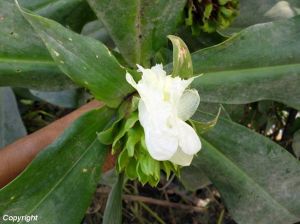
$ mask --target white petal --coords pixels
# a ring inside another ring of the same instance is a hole
[[[137,84],[133,78],[130,73],[126,72],[126,81],[136,89],[137,89]]]
[[[174,136],[170,134],[165,132],[161,132],[157,130],[151,129],[153,130],[147,130],[146,128],[145,133],[145,140],[147,148],[151,156],[155,159],[161,161],[168,160],[174,155],[177,150],[178,146],[178,139]]]
[[[176,152],[171,158],[170,161],[175,164],[183,166],[189,166],[191,164],[193,157],[193,155],[189,155],[185,153],[179,148]]]
[[[149,113],[147,109],[143,100],[141,99],[140,98],[138,107],[139,115],[139,120],[140,122],[143,127],[147,127],[151,125],[151,121],[149,115]]]
[[[193,89],[191,90],[187,90],[185,91],[180,99],[178,107],[178,117],[184,121],[185,121],[191,118],[192,116],[196,111],[199,105],[200,101],[200,97],[197,91]]]
[[[174,77],[168,76],[167,77],[165,82],[169,84],[164,86],[167,87],[170,96],[170,100],[174,106],[178,107],[179,102],[185,90],[190,84],[193,80],[195,78],[191,78],[187,80],[184,80],[178,77],[172,78]]]
[[[139,84],[145,85],[151,88],[157,89],[157,85],[162,85],[161,81],[159,79],[159,75],[155,73],[150,69],[146,69],[139,65],[137,65],[139,69],[137,70],[143,73],[142,75],[142,79],[140,80]]]
[[[154,159],[159,160],[169,160],[176,151],[178,147],[178,139],[174,133],[167,127],[167,114],[164,115],[163,111],[160,113],[156,113],[156,111],[149,112],[143,100],[140,98],[139,105],[139,118],[140,122],[144,129],[145,135],[145,140],[147,148],[150,154]]]
[[[194,81],[195,77],[192,77],[186,80],[181,80],[182,84],[185,90],[193,81]]]
[[[151,71],[161,77],[165,77],[166,75],[166,71],[163,70],[163,68],[162,64],[156,64],[155,66],[151,67]]]
[[[182,80],[178,77],[172,78],[174,77],[168,76],[165,83],[165,89],[168,89],[164,91],[167,92],[169,92],[170,98],[171,103],[175,105],[177,105],[185,89],[186,88],[184,83],[185,81],[186,80]]]
[[[179,141],[179,145],[184,153],[191,155],[196,154],[201,148],[201,143],[199,138],[197,134],[193,128],[189,125],[181,120],[178,119],[177,123],[178,135]]]

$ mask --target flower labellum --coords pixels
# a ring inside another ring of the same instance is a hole
[[[140,98],[138,107],[139,113],[139,121],[144,129],[146,145],[150,155],[155,159],[161,161],[169,160],[175,164],[186,166],[190,165],[194,155],[201,149],[201,143],[199,138],[195,131],[190,125],[185,122],[194,114],[200,102],[200,97],[197,90],[185,89],[190,85],[194,78],[184,80],[178,77],[167,76],[161,64],[153,66],[150,70],[138,65],[139,71],[143,73],[140,81],[137,84],[129,73],[126,74],[126,80],[139,92]]]

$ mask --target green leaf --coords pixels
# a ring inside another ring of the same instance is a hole
[[[99,183],[107,186],[111,187],[116,183],[119,176],[115,168],[112,169],[102,174],[101,178]]]
[[[173,33],[178,21],[180,14],[184,7],[186,2],[185,0],[161,0],[157,1],[137,0],[87,0],[98,17],[103,23],[125,59],[131,65],[140,64],[144,66],[149,66],[151,57],[167,42],[166,36]]]
[[[101,173],[101,167],[105,160],[108,148],[100,143],[96,138],[96,132],[103,129],[114,112],[103,107],[87,113],[75,121],[59,138],[40,153],[38,155],[26,169],[23,173],[7,186],[0,190],[0,215],[6,214],[11,215],[28,214],[38,215],[38,222],[41,223],[61,224],[59,223],[69,224],[80,223],[90,203]]]
[[[273,0],[254,0],[250,1],[246,0],[240,0],[240,12],[238,16],[235,21],[229,29],[232,30],[237,30],[259,23],[263,23],[283,19],[287,19],[300,14],[300,2],[297,0],[287,0],[283,1]],[[254,14],[255,12],[255,16],[253,16]]]
[[[13,91],[8,87],[1,87],[0,90],[0,148],[4,147],[4,146],[9,144],[21,137],[25,136],[27,133],[22,121],[18,108],[18,107]]]
[[[203,16],[204,18],[203,17],[204,21],[209,18],[212,12],[213,8],[213,5],[214,4],[210,3],[206,5],[204,11]]]
[[[300,163],[287,151],[267,138],[252,131],[247,128],[233,122],[220,118],[216,126],[210,131],[200,137],[203,147],[197,157],[193,160],[193,165],[206,174],[219,191],[230,213],[237,222],[245,224],[270,223],[276,224],[289,223],[294,223],[300,220],[300,180],[299,176],[300,168]]]
[[[182,78],[189,78],[193,76],[193,69],[191,57],[190,53],[186,45],[181,38],[178,37],[173,35],[169,35],[168,37],[171,41],[173,46],[173,68],[172,75],[175,76],[179,76]]]
[[[39,99],[57,106],[67,108],[75,108],[79,106],[80,97],[82,97],[79,89],[69,89],[71,90],[55,91],[56,92],[30,90],[30,94],[31,94]]]
[[[139,163],[141,167],[141,170],[147,175],[153,175],[153,177],[156,173],[157,168],[159,171],[159,161],[153,159],[148,153],[143,153],[145,154],[141,154],[138,158],[139,158]]]
[[[167,161],[164,161],[160,164],[162,164],[162,168],[164,171],[166,175],[167,179],[169,179],[171,173],[172,167],[173,169],[171,162]]]
[[[300,50],[300,34],[299,30],[300,22],[300,16],[291,19],[257,25],[248,28],[224,42],[218,45],[198,51],[192,54],[195,75],[203,73],[205,74],[194,81],[191,85],[198,90],[201,96],[202,101],[207,102],[234,104],[243,104],[260,100],[272,100],[282,102],[292,106],[300,104]]]
[[[43,43],[31,27],[29,23],[25,20],[16,7],[13,1],[0,1],[0,63],[0,86],[26,87],[27,88],[45,90],[50,90],[54,91],[69,88],[74,88],[73,82],[58,69],[44,45]]]
[[[137,120],[138,119],[137,114],[138,113],[133,113],[137,108],[138,103],[138,99],[137,97],[133,97],[131,101],[125,101],[119,106],[117,115],[110,125],[109,123],[107,128],[98,134],[98,138],[102,144],[110,145],[113,144],[113,148],[117,143],[120,139],[121,139]],[[130,118],[127,120],[125,119]],[[114,148],[113,151],[114,153]]]
[[[124,119],[122,122],[120,129],[118,130],[118,134],[116,135],[112,144],[113,151],[118,142],[120,141],[122,137],[124,137],[127,132],[133,127],[138,120],[138,114],[137,112],[133,112],[130,117],[126,120]]]
[[[90,8],[86,1],[82,0],[19,0],[20,5],[25,8],[35,12],[35,13],[40,15],[57,21],[67,27],[79,32],[85,23],[95,18],[95,16],[93,12]]]
[[[137,166],[137,161],[134,159],[130,159],[130,161],[127,165],[125,169],[126,176],[130,179],[133,180],[138,177],[137,176],[137,174],[138,176],[136,168]],[[126,152],[125,154],[128,156],[128,155]]]
[[[128,136],[125,147],[127,149],[128,155],[129,157],[133,157],[134,155],[135,148],[137,144],[140,140],[143,134],[143,131],[141,127],[139,126],[132,128],[128,130],[127,134]]]
[[[98,132],[98,137],[99,141],[103,144],[110,145],[114,142],[114,139],[119,132],[124,118],[126,115],[131,113],[131,103],[127,101],[123,102],[118,109],[118,112],[116,116],[111,122],[104,130],[99,133]]]
[[[215,45],[220,43],[226,40],[228,38],[227,37],[217,32],[209,33],[204,32],[200,30],[199,31],[199,36],[195,37],[190,30],[190,27],[183,27],[179,32],[178,36],[182,39],[183,39],[188,48],[190,52],[193,52],[197,50]]]
[[[211,184],[211,182],[202,170],[197,167],[194,167],[192,164],[191,166],[183,167],[182,168],[180,171],[180,180],[186,189],[190,191],[195,191],[199,189],[203,188]]]
[[[117,120],[113,121],[113,122],[110,127],[104,130],[99,133],[98,134],[98,140],[103,144],[107,145],[111,145],[113,143],[114,139],[115,136],[118,130],[120,125],[118,124],[121,122],[122,118],[118,118]]]
[[[218,114],[212,119],[208,121],[202,121],[190,120],[190,121],[192,124],[194,128],[197,132],[197,133],[202,134],[208,131],[214,127],[217,123],[219,117],[221,113],[221,108],[219,108]]]
[[[143,172],[142,167],[141,169],[142,163],[140,162],[138,162],[136,169],[138,180],[141,184],[142,182],[142,185],[144,185],[152,179],[153,177],[149,175],[147,175]]]
[[[130,159],[126,150],[122,150],[120,154],[118,156],[118,171],[122,171],[125,167],[126,168],[130,160]]]
[[[91,37],[102,42],[103,43],[111,49],[114,49],[115,47],[115,46],[109,35],[104,26],[99,20],[95,20],[86,24],[82,29],[81,34],[87,36]]]
[[[103,101],[110,107],[117,107],[123,99],[128,94],[133,91],[132,87],[126,82],[125,77],[126,70],[118,62],[106,47],[100,42],[90,38],[79,35],[65,28],[54,21],[23,11],[22,10],[23,15],[31,24],[43,40],[54,60],[62,71],[77,83],[89,89],[96,98]]]
[[[124,179],[124,174],[119,174],[117,181],[113,186],[108,198],[104,213],[103,222],[105,224],[121,224],[122,222],[122,195]]]

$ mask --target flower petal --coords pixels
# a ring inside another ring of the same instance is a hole
[[[153,158],[160,161],[168,160],[174,155],[177,150],[178,146],[178,139],[174,136],[166,132],[160,132],[162,131],[152,129],[152,130],[148,128],[148,131],[146,128],[145,133],[145,140],[148,151]]]
[[[143,127],[147,127],[151,125],[151,121],[149,115],[149,113],[147,109],[143,100],[141,99],[140,98],[138,107],[139,115],[139,120],[140,122]]]
[[[189,166],[191,163],[194,155],[189,155],[185,153],[184,153],[179,147],[175,154],[171,157],[170,161],[175,164],[183,166]]]
[[[182,79],[181,81],[183,86],[184,86],[184,90],[185,89],[194,81],[195,77],[192,77],[186,80]]]
[[[199,105],[200,101],[200,97],[198,93],[195,89],[191,89],[193,90],[187,90],[185,91],[180,99],[178,107],[178,117],[184,121],[185,121],[191,118],[192,116],[196,111]]]
[[[151,67],[151,71],[161,77],[165,77],[166,76],[166,72],[167,71],[163,70],[163,65],[161,64],[156,64],[155,66]]]
[[[187,154],[190,155],[196,154],[201,148],[201,143],[199,138],[194,129],[189,125],[181,120],[178,119],[177,124],[178,133],[179,143],[179,147],[181,147],[182,151]]]
[[[171,129],[167,127],[167,120],[166,118],[168,114],[164,114],[164,113],[158,114],[154,112],[150,113],[149,112],[143,100],[140,98],[139,105],[139,118],[140,122],[144,129],[145,135],[145,140],[147,148],[150,154],[154,159],[159,160],[169,160],[176,151],[178,147],[178,139]]]

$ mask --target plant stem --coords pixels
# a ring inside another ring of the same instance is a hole
[[[157,213],[150,209],[147,205],[142,202],[139,202],[139,203],[141,206],[143,208],[151,215],[161,224],[166,224],[157,214]]]
[[[223,208],[222,210],[218,219],[218,220],[217,224],[222,224],[223,222],[224,215],[225,211]]]

